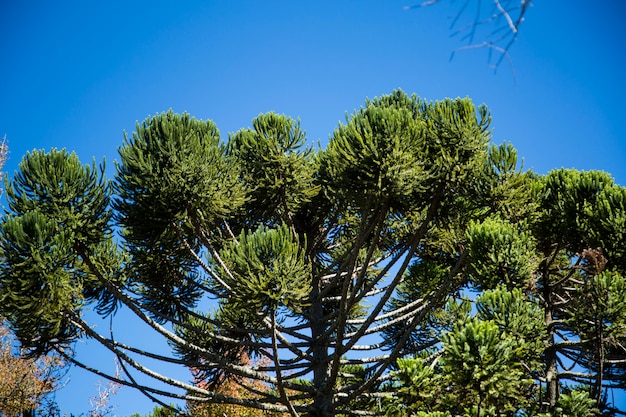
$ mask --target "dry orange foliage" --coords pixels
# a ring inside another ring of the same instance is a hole
[[[6,326],[2,325],[4,319],[0,316],[0,415],[10,417],[23,415],[38,408],[46,395],[55,390],[57,381],[56,373],[62,364],[58,358],[46,357],[39,360],[24,358],[14,354],[14,340]]]
[[[188,411],[195,417],[212,417],[216,416],[241,417],[256,417],[260,416],[271,417],[288,417],[289,413],[282,413],[255,409],[233,404],[219,404],[195,402],[197,403],[188,403]],[[244,387],[244,385],[260,392],[269,392],[271,388],[261,381],[233,376],[227,376],[212,390],[216,393],[242,399],[252,399],[257,398],[256,395]],[[243,365],[251,362],[248,356],[243,352],[240,359]],[[196,384],[200,387],[207,388],[206,382],[197,380]]]

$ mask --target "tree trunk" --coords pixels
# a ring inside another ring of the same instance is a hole
[[[548,410],[552,415],[556,408],[559,390],[558,381],[557,355],[555,345],[555,326],[553,320],[553,310],[551,292],[551,288],[548,282],[548,276],[544,275],[543,295],[544,299],[544,318],[545,326],[547,331],[545,355],[546,373],[546,389]]]
[[[595,320],[596,340],[596,353],[598,364],[595,384],[592,388],[592,397],[600,404],[601,400],[604,369],[605,355],[603,331],[603,324],[597,316]]]
[[[333,384],[330,380],[331,365],[329,359],[329,349],[328,336],[324,335],[326,329],[326,325],[324,321],[324,313],[321,294],[321,282],[314,274],[311,298],[312,302],[311,309],[311,334],[314,341],[311,352],[313,363],[313,384],[315,391],[311,410],[307,416],[310,417],[332,417],[333,399]]]

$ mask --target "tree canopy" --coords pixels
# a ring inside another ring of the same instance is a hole
[[[214,123],[167,111],[146,119],[122,142],[114,179],[106,179],[104,164],[81,164],[76,155],[65,150],[34,150],[26,154],[6,189],[9,208],[0,225],[0,314],[5,315],[25,349],[34,356],[53,351],[80,366],[107,375],[73,357],[72,346],[85,337],[113,351],[126,375],[109,379],[135,388],[164,405],[173,399],[186,399],[196,410],[204,403],[235,405],[294,416],[373,415],[590,415],[596,411],[617,412],[606,393],[626,387],[626,244],[626,190],[605,173],[559,169],[544,175],[522,170],[512,144],[492,144],[489,109],[466,98],[429,101],[397,91],[369,100],[336,128],[324,150],[309,145],[298,120],[274,113],[259,114],[248,127],[222,138]],[[105,317],[125,308],[168,341],[172,354],[142,350],[95,330],[85,318],[88,307]],[[190,368],[194,383],[177,380],[148,367],[156,360]],[[154,385],[134,377],[142,373],[156,381]]]

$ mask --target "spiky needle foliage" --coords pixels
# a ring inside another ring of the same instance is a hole
[[[603,246],[611,265],[622,265],[623,237],[613,225],[623,221],[623,191],[601,176],[584,182],[593,194],[571,194],[572,182],[556,174],[543,178],[518,171],[516,152],[510,145],[490,146],[489,112],[466,98],[429,102],[398,91],[368,101],[335,130],[325,150],[306,147],[306,137],[297,120],[273,113],[258,115],[251,128],[238,131],[223,142],[214,123],[168,112],[144,120],[122,144],[115,178],[109,182],[94,165],[81,165],[75,155],[59,150],[29,152],[7,187],[9,209],[0,226],[0,313],[7,316],[25,348],[36,354],[55,350],[82,367],[69,350],[75,341],[86,336],[103,344],[116,355],[127,374],[119,383],[136,387],[151,398],[185,398],[196,405],[206,402],[232,404],[293,415],[320,416],[383,414],[383,403],[401,389],[387,383],[398,359],[446,345],[440,368],[419,368],[446,373],[458,394],[480,399],[480,406],[514,410],[513,397],[527,385],[527,366],[536,367],[536,349],[518,341],[533,327],[505,309],[521,305],[504,296],[483,299],[485,319],[468,319],[469,310],[453,300],[465,288],[488,290],[494,286],[543,288],[553,282],[555,252],[582,253],[581,243]],[[172,355],[139,349],[97,331],[84,319],[83,309],[93,306],[105,317],[121,308],[133,313],[170,343]],[[608,308],[598,320],[604,342],[621,336],[604,328],[622,314],[617,302],[600,291],[593,294]],[[198,384],[173,379],[148,367],[155,359],[190,368]],[[622,290],[607,279],[621,273],[615,268],[610,276],[584,272],[577,285]],[[558,310],[570,327],[580,320],[570,307]],[[584,214],[559,217],[560,202]],[[226,380],[242,389],[227,391],[216,389]],[[548,301],[537,294],[535,307],[549,309]],[[586,323],[585,334],[598,336],[598,328]],[[615,344],[601,350],[607,356],[618,354]],[[507,370],[506,363],[512,359],[525,362]],[[579,312],[601,313],[581,303]],[[147,375],[155,384],[134,377],[135,372]],[[504,329],[511,334],[504,340],[497,336]],[[580,229],[561,232],[570,223]]]

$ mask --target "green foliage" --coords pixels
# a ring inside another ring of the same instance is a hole
[[[582,297],[577,297],[567,310],[569,324],[576,329],[584,340],[591,340],[601,331],[602,337],[615,343],[626,334],[626,280],[620,273],[605,271],[597,275],[593,275],[577,286]]]
[[[114,201],[120,223],[126,228],[125,237],[129,242],[140,244],[144,242],[155,245],[169,229],[173,221],[184,221],[189,213],[195,215],[204,222],[211,224],[226,217],[244,202],[242,186],[237,180],[238,171],[228,162],[224,147],[219,144],[219,132],[213,122],[196,120],[187,114],[177,115],[170,111],[148,119],[138,125],[131,139],[126,138],[123,145],[119,150],[121,161],[117,166],[116,190],[120,197]]]
[[[71,233],[71,238],[78,244],[86,246],[100,242],[107,229],[111,214],[108,210],[109,196],[109,186],[103,175],[104,165],[96,168],[95,163],[91,166],[82,166],[75,153],[69,154],[64,150],[53,149],[49,153],[35,150],[26,154],[19,166],[19,170],[13,180],[8,183],[6,189],[9,207],[15,216],[22,216],[29,212],[37,212],[53,220],[57,227]]]
[[[543,313],[538,299],[524,294],[518,287],[508,291],[504,286],[500,286],[493,290],[486,291],[480,295],[476,302],[477,317],[482,320],[494,322],[500,330],[510,336],[513,343],[513,360],[520,363],[528,370],[537,370],[541,368],[540,359],[546,335]]]
[[[622,187],[616,186],[609,174],[597,171],[585,172],[561,169],[551,172],[539,180],[539,196],[541,216],[537,224],[537,234],[540,238],[540,246],[545,252],[553,242],[572,254],[581,253],[584,249],[601,247],[616,265],[622,268],[626,265],[623,246],[617,242],[624,242],[626,219],[626,190]]]
[[[623,372],[618,364],[626,357],[624,348],[626,315],[624,287],[623,188],[613,184],[611,177],[604,173],[558,170],[545,176],[515,175],[519,199],[512,193],[507,195],[515,209],[490,205],[490,193],[483,193],[489,209],[468,224],[465,236],[468,252],[467,285],[482,292],[476,300],[476,315],[470,322],[457,317],[454,327],[436,326],[434,321],[423,321],[429,332],[420,333],[421,340],[441,341],[440,355],[398,361],[397,379],[407,415],[413,412],[449,412],[453,415],[495,415],[518,412],[529,415],[548,410],[551,415],[596,415],[604,387],[623,387]],[[398,306],[421,296],[444,278],[441,261],[434,257],[435,262],[422,260],[409,270],[406,281],[399,287]],[[506,159],[505,147],[494,154],[493,168]],[[584,391],[570,389],[567,380],[574,383],[589,382],[590,386]],[[513,158],[502,166],[504,172],[513,173]],[[492,175],[488,169],[481,182],[494,184]],[[547,380],[545,393],[536,378]],[[525,198],[531,210],[522,208]],[[448,387],[442,394],[436,387]]]
[[[590,233],[592,241],[588,247],[596,247],[592,244],[597,242],[609,259],[608,267],[612,269],[616,269],[626,273],[626,247],[623,243],[626,239],[626,188],[615,185],[603,189],[599,195],[596,203],[590,210],[590,223],[592,226]]]
[[[341,194],[348,201],[363,205],[372,204],[375,199],[379,204],[400,205],[402,201],[417,192],[424,191],[420,182],[428,172],[418,161],[418,156],[423,147],[425,122],[415,118],[420,104],[415,97],[411,101],[404,95],[398,92],[386,102],[370,101],[344,125],[340,125],[335,131],[327,151],[322,160],[322,175],[329,183],[327,188]]]
[[[76,155],[57,150],[28,152],[7,188],[9,210],[0,223],[0,313],[7,317],[23,345],[34,354],[66,347],[86,334],[110,348],[126,366],[170,384],[171,392],[161,386],[139,388],[162,397],[188,398],[190,405],[216,403],[219,408],[203,407],[205,413],[219,409],[316,417],[387,410],[390,415],[448,416],[555,415],[584,415],[599,404],[607,387],[626,388],[624,365],[626,358],[626,190],[605,173],[559,170],[542,175],[522,171],[512,144],[491,145],[488,109],[465,98],[429,102],[399,91],[369,100],[335,129],[325,150],[310,148],[298,120],[272,113],[262,114],[222,143],[216,124],[169,111],[143,120],[121,146],[115,179],[111,184],[102,176],[103,167],[80,164]],[[106,317],[122,305],[166,338],[176,357],[142,351],[94,330],[81,313],[87,307]],[[180,364],[192,370],[196,385],[161,377],[129,358],[126,354]],[[570,388],[579,383],[589,384],[586,392]]]
[[[514,225],[509,222],[496,218],[487,218],[484,222],[471,224],[467,233],[470,258],[470,272],[475,283],[480,288],[492,288],[499,283],[503,283],[511,287],[525,285],[530,281],[538,263],[538,257],[535,251],[535,243],[529,231],[520,230],[520,225]]]
[[[437,376],[433,365],[427,365],[424,358],[407,358],[398,359],[397,364],[398,370],[395,374],[400,386],[399,392],[403,404],[405,404],[409,411],[416,411],[422,408],[432,409],[440,401],[439,396],[439,392],[436,390],[439,377]]]
[[[482,172],[476,179],[475,193],[482,196],[489,208],[488,214],[498,214],[503,218],[514,222],[521,221],[533,215],[538,204],[533,197],[532,191],[533,187],[533,172],[523,172],[519,166],[517,152],[511,143],[503,143],[502,145],[490,145],[488,156]]]
[[[499,415],[503,413],[515,413],[529,404],[533,383],[527,372],[540,366],[542,338],[542,313],[536,304],[519,290],[507,291],[503,286],[483,293],[476,301],[477,313],[475,317],[457,320],[451,329],[441,336],[442,349],[441,353],[398,359],[398,370],[395,374],[406,414],[434,412],[449,413],[457,415]]]
[[[304,253],[286,225],[274,229],[267,229],[261,225],[254,233],[242,232],[239,237],[222,251],[221,256],[227,267],[229,272],[225,274],[224,282],[229,287],[228,291],[232,294],[229,303],[233,303],[233,308],[265,315],[275,312],[279,307],[285,307],[295,313],[300,313],[308,303],[308,295],[311,289],[310,266],[305,261]]]
[[[524,374],[517,358],[518,341],[510,335],[502,335],[498,326],[492,321],[472,320],[461,329],[447,333],[443,336],[444,352],[442,359],[442,373],[447,376],[460,398],[465,398],[464,404],[476,404],[481,408],[494,407],[500,412],[515,411],[525,390],[532,384],[532,380],[524,379]],[[452,405],[457,403],[456,395],[451,401]]]
[[[336,198],[365,209],[376,206],[405,214],[410,210],[421,210],[419,204],[427,202],[426,195],[431,194],[445,181],[449,185],[466,180],[472,166],[481,160],[475,157],[485,146],[488,133],[487,128],[490,121],[486,108],[478,107],[479,119],[476,115],[476,109],[469,99],[446,100],[441,102],[429,103],[396,89],[393,94],[370,100],[348,120],[346,125],[340,125],[335,131],[327,149],[322,155],[320,175],[327,188]]]
[[[12,328],[25,347],[38,354],[49,351],[53,345],[69,343],[80,335],[80,331],[72,323],[72,315],[77,313],[86,302],[97,301],[97,308],[104,314],[114,311],[115,303],[111,295],[84,262],[85,255],[92,257],[98,266],[107,265],[101,272],[101,276],[116,282],[124,279],[120,275],[121,260],[110,240],[108,201],[109,184],[95,166],[82,166],[75,154],[68,154],[65,150],[39,151],[27,153],[20,165],[20,171],[7,186],[7,197],[12,213],[4,218],[0,230],[0,249],[4,260],[0,267],[0,314],[5,315],[12,324]]]
[[[590,396],[588,391],[583,388],[578,388],[562,393],[559,399],[558,404],[553,415],[555,417],[589,417],[598,415],[598,409],[595,407],[596,403]]]
[[[238,168],[229,162],[224,146],[219,144],[219,132],[213,122],[196,120],[187,114],[177,115],[170,111],[145,120],[119,150],[121,161],[117,166],[116,186],[117,196],[113,203],[119,225],[123,227],[123,235],[132,258],[129,269],[130,277],[153,316],[160,321],[165,321],[164,316],[177,316],[194,305],[202,294],[196,283],[198,262],[199,241],[202,236],[198,229],[214,234],[219,232],[219,223],[233,214],[245,201],[245,188],[238,180]]]
[[[260,115],[252,121],[253,129],[240,130],[229,138],[229,152],[235,159],[245,182],[251,191],[248,203],[245,207],[245,224],[254,224],[258,222],[279,224],[283,222],[292,224],[297,213],[319,193],[320,187],[316,184],[315,177],[317,166],[312,149],[308,148],[301,150],[305,142],[305,134],[300,128],[299,123],[288,117],[271,113]]]

